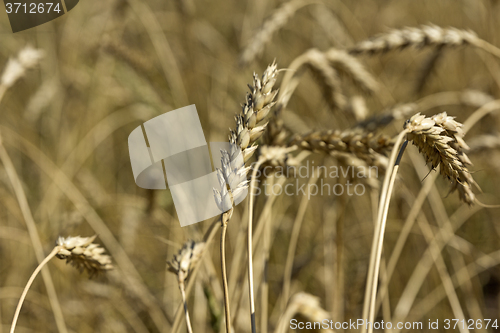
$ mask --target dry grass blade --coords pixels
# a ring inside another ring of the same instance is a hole
[[[471,165],[472,163],[464,152],[468,147],[463,139],[464,133],[462,129],[462,124],[458,122],[444,112],[428,118],[418,113],[412,117],[406,122],[404,127],[409,131],[408,136],[408,140],[418,147],[419,150],[423,155],[427,163],[434,169],[440,166],[440,174],[451,181],[451,191],[458,190],[460,199],[471,206],[475,201],[475,196],[470,188],[476,184],[466,165]]]

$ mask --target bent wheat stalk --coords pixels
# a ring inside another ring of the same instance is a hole
[[[91,276],[103,271],[112,269],[111,258],[104,254],[104,249],[100,247],[96,244],[92,243],[96,236],[83,238],[78,236],[78,237],[59,238],[54,248],[51,252],[37,267],[31,276],[26,285],[21,296],[16,309],[11,327],[10,333],[14,333],[21,309],[27,294],[34,280],[43,267],[55,256],[61,259],[65,259],[70,263],[81,271],[84,269],[88,271]]]
[[[382,189],[380,199],[372,246],[368,273],[363,310],[363,319],[372,322],[375,316],[375,304],[377,292],[378,280],[385,230],[388,207],[397,171],[399,166],[399,162],[406,146],[405,142],[397,157],[398,148],[404,137],[409,132],[406,128],[398,136],[396,140],[392,151]],[[363,326],[362,333],[366,333],[366,326]],[[373,329],[373,326],[369,328],[368,332],[371,333]]]
[[[381,195],[374,239],[372,247],[363,312],[363,318],[372,323],[375,317],[378,276],[385,228],[391,195],[400,160],[408,141],[412,141],[423,155],[427,163],[431,165],[433,169],[440,165],[440,174],[450,180],[452,185],[451,191],[458,190],[460,200],[470,205],[476,201],[470,186],[475,183],[465,164],[472,164],[462,150],[469,148],[463,139],[464,133],[461,124],[444,112],[430,117],[426,117],[418,113],[405,122],[404,129],[399,135],[395,144],[395,148],[399,146],[404,136],[407,135],[407,139],[401,148],[398,158],[396,159],[396,149],[392,151],[389,169],[396,162],[393,169],[387,172]],[[369,333],[373,332],[373,326],[368,329]],[[362,333],[366,332],[366,327],[363,327]]]
[[[10,332],[10,333],[14,333],[18,318],[23,304],[26,296],[34,280],[38,274],[45,265],[48,262],[57,254],[60,249],[59,247],[55,247],[52,251],[37,267],[31,276],[26,285],[16,308],[16,309],[11,327]]]

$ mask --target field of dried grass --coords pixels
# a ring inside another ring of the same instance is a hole
[[[294,323],[355,321],[424,323],[422,328],[374,327],[374,332],[431,331],[427,323],[439,321],[438,331],[493,332],[495,319],[500,326],[500,177],[500,2],[495,0],[384,1],[376,0],[202,1],[114,0],[99,2],[82,1],[65,16],[30,30],[12,34],[6,14],[0,13],[0,333],[9,331],[22,291],[36,267],[49,255],[39,276],[35,277],[17,318],[16,332],[290,332]],[[134,183],[126,139],[133,129],[155,116],[195,103],[207,142],[230,140],[244,155],[249,177],[238,177],[245,164],[231,169],[236,151],[226,154],[219,179],[234,186],[215,193],[215,201],[232,207],[218,218],[181,228],[170,191],[143,190]],[[235,207],[231,201],[246,187],[254,194]],[[370,326],[329,329],[325,331],[372,332]],[[460,324],[447,330],[446,319],[466,320]],[[81,272],[58,258],[74,264]]]

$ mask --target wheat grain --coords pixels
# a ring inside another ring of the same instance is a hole
[[[458,190],[459,196],[462,201],[470,205],[474,204],[475,198],[471,188],[475,183],[466,165],[471,165],[472,163],[464,152],[468,147],[463,139],[464,133],[462,129],[462,124],[456,121],[445,112],[430,117],[426,117],[418,113],[405,122],[404,128],[409,132],[407,136],[408,140],[418,147],[419,150],[423,155],[427,163],[434,169],[440,166],[440,174],[451,181],[451,191]]]

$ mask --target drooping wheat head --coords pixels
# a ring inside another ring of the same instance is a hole
[[[451,181],[451,191],[457,190],[459,194],[459,199],[471,206],[475,201],[475,197],[471,189],[472,186],[476,184],[466,165],[472,165],[471,161],[463,151],[469,148],[463,139],[464,135],[462,128],[462,124],[454,120],[454,117],[449,116],[444,112],[430,117],[426,117],[417,113],[405,122],[404,128],[409,131],[407,138],[416,146],[423,155],[427,163],[434,169],[440,166],[440,174]]]
[[[94,243],[93,242],[97,236],[95,235],[91,237],[59,237],[55,245],[60,248],[59,249],[56,255],[57,258],[66,260],[66,262],[77,268],[81,272],[85,269],[91,277],[98,274],[114,268],[110,256],[105,254],[105,249]]]

